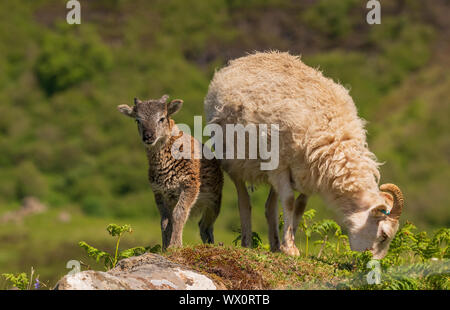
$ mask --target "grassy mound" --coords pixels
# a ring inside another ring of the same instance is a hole
[[[229,246],[199,245],[170,250],[164,255],[172,261],[186,265],[213,278],[224,284],[227,289],[239,290],[262,289],[317,289],[336,288],[340,278],[336,275],[336,265],[328,264],[318,260],[301,257],[293,257],[280,253],[272,253],[264,249],[251,249]]]
[[[369,284],[368,279],[374,270],[367,267],[370,257],[369,255],[365,260],[362,254],[358,261],[344,255],[338,258],[332,256],[319,258],[315,255],[295,257],[288,256],[282,253],[272,253],[263,248],[251,249],[229,246],[199,245],[170,250],[163,255],[175,262],[183,264],[206,275],[224,285],[226,289],[237,290],[280,289],[299,289],[314,290],[318,289],[373,290],[417,290],[450,289],[450,262],[446,260],[435,260],[380,268],[380,284]]]

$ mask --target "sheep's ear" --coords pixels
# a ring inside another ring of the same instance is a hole
[[[380,192],[380,194],[384,197],[387,204],[391,206],[391,208],[393,207],[394,199],[392,195],[386,192]]]
[[[131,117],[135,117],[135,112],[133,108],[129,107],[130,106],[123,104],[125,105],[120,105],[117,107],[119,111],[120,112],[126,116]]]
[[[178,112],[181,108],[183,104],[183,100],[179,99],[174,99],[176,100],[172,100],[167,106],[168,116],[172,115]]]

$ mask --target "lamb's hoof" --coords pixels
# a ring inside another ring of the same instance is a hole
[[[272,247],[270,250],[271,252],[276,253],[281,252],[281,251],[280,247]]]
[[[283,245],[282,244],[280,248],[283,253],[284,253],[291,256],[300,256],[300,253],[296,246],[292,246],[290,247]]]
[[[280,252],[281,252],[280,243],[278,242],[279,243],[271,244],[270,247],[270,251],[275,253]]]
[[[252,246],[252,242],[250,240],[246,240],[242,239],[241,243],[241,247],[247,248],[251,248]]]

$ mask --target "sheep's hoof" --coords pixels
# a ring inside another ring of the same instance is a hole
[[[282,244],[280,248],[283,253],[284,253],[291,256],[300,256],[300,253],[296,246],[292,246],[290,247],[283,245]]]

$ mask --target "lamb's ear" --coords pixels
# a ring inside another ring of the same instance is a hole
[[[173,100],[169,103],[167,105],[168,116],[172,115],[179,111],[181,108],[183,104],[183,100],[179,99],[174,99],[176,100]]]
[[[126,116],[131,117],[135,117],[135,112],[133,108],[129,107],[130,106],[123,104],[125,105],[120,105],[117,107],[119,111],[120,112]]]

